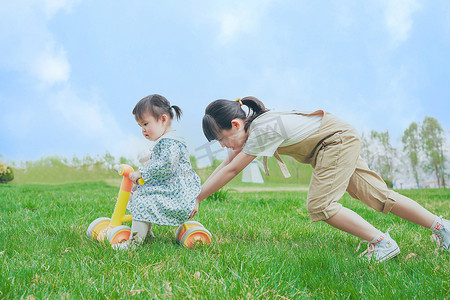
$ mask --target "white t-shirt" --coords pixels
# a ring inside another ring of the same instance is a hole
[[[272,112],[268,111],[257,118],[250,124],[248,138],[242,150],[245,154],[256,156],[273,156],[278,147],[283,147],[292,145],[300,142],[316,132],[320,128],[323,116],[321,115],[307,116],[298,114],[294,111],[288,112]]]

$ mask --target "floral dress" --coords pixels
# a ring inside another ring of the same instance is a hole
[[[133,220],[153,223],[159,225],[170,225],[175,226],[183,224],[188,218],[194,207],[196,198],[199,194],[201,190],[201,184],[200,179],[193,169],[190,163],[187,147],[183,139],[175,135],[174,131],[170,131],[156,141],[150,155],[150,159],[145,166],[139,169],[145,182],[143,186],[138,186],[127,206],[132,216]]]

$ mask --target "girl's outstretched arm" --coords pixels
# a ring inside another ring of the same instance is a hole
[[[196,203],[194,209],[191,214],[190,218],[194,217],[197,212],[198,212],[199,204],[202,201],[210,195],[217,191],[225,185],[232,179],[237,175],[248,165],[256,158],[256,156],[248,155],[243,152],[239,152],[229,163],[225,165],[218,171],[213,173],[203,185],[200,193],[196,200]]]
[[[216,176],[217,173],[231,162],[241,151],[242,150],[232,150],[227,157],[213,172],[204,183],[203,185],[205,185]]]

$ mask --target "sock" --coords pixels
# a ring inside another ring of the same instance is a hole
[[[147,235],[147,233],[151,224],[151,223],[144,222],[140,221],[133,220],[132,223],[131,234],[132,234],[136,233],[136,237],[137,235],[139,241],[142,242],[144,241]]]
[[[380,242],[385,238],[385,234],[380,231],[378,231],[377,235],[374,237],[372,241],[369,242],[372,244],[378,243]]]
[[[443,223],[441,217],[435,216],[435,219],[432,225],[429,229],[434,233],[435,233],[441,230],[441,229],[443,225]]]

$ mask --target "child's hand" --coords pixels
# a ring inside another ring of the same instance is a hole
[[[145,156],[139,159],[139,162],[142,163],[149,161],[151,156],[150,155],[146,155],[148,156]]]
[[[198,212],[199,206],[200,201],[197,199],[196,199],[194,208],[190,215],[189,219],[192,219],[196,214]]]
[[[143,177],[139,171],[136,171],[134,172],[129,175],[129,178],[133,183],[138,184],[138,180]]]

